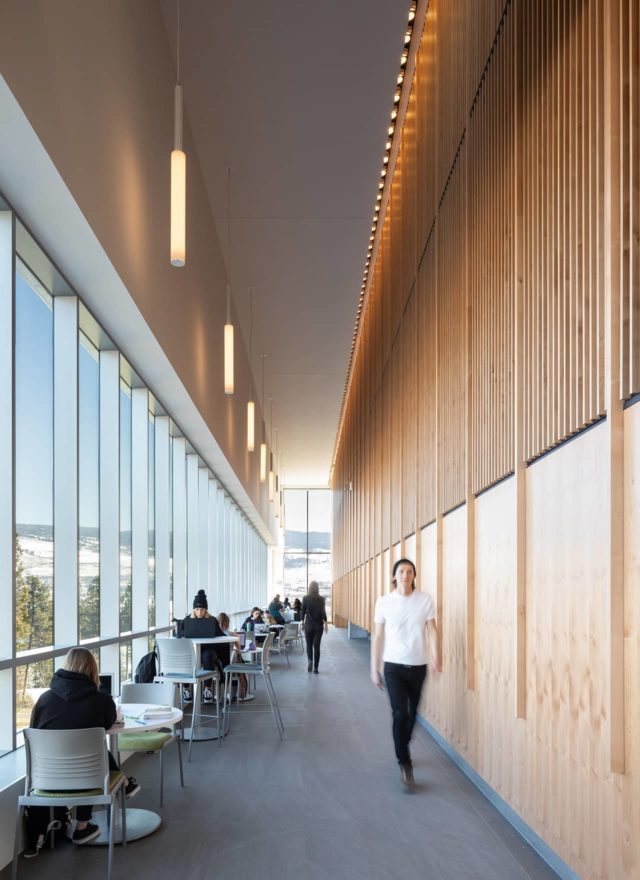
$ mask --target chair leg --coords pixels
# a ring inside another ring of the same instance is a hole
[[[231,693],[231,689],[232,673],[225,673],[224,696],[224,702],[226,708],[227,694]],[[229,711],[228,716],[227,727],[227,731],[230,731],[231,714]]]
[[[17,876],[20,842],[21,842],[22,822],[22,818],[23,808],[18,804],[14,844],[14,853],[12,869],[12,880],[16,880]]]
[[[217,732],[218,746],[221,747],[224,733],[224,726],[226,707],[226,693],[224,696],[224,701],[221,708],[220,693],[220,686],[219,688],[220,681],[219,676],[214,679],[214,681],[216,704],[216,718]],[[222,734],[220,723],[222,717]]]
[[[49,807],[49,821],[47,831],[49,835],[49,843],[50,849],[54,849],[55,842],[54,839],[54,811],[53,807]]]
[[[277,699],[268,671],[265,675],[265,685],[269,698],[274,718],[281,740],[283,739],[284,725],[281,716]]]
[[[164,770],[163,753],[164,749],[160,749],[159,758],[160,756],[160,806],[163,807],[163,790]]]
[[[183,769],[181,749],[181,742],[179,737],[176,741],[178,750],[178,754],[180,777],[181,787],[184,787]]]
[[[115,817],[116,813],[115,804],[112,800],[109,812],[109,830],[108,853],[108,863],[107,880],[111,880],[112,875],[113,855],[115,828]]]
[[[121,818],[122,840],[122,846],[126,848],[127,842],[127,837],[126,818],[127,814],[126,807],[126,790],[124,785],[120,788],[121,800]]]

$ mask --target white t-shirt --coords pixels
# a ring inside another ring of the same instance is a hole
[[[428,653],[426,630],[427,621],[436,618],[433,599],[427,594],[415,590],[408,596],[402,595],[396,590],[377,599],[374,618],[375,622],[384,624],[384,638],[383,661],[400,664],[421,666],[427,663]]]

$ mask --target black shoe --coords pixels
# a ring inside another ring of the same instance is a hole
[[[317,674],[318,674],[319,671],[318,668],[314,668],[314,673]]]
[[[141,786],[139,785],[134,777],[129,777],[129,780],[125,788],[125,796],[127,800],[133,797],[141,790]]]
[[[100,830],[98,826],[92,823],[88,823],[84,829],[80,830],[76,828],[73,833],[72,842],[77,845],[82,845],[96,838],[100,835]]]
[[[311,673],[312,671],[312,663],[310,662],[309,661],[307,669],[308,673]]]
[[[400,765],[400,772],[401,780],[404,790],[408,792],[413,792],[415,789],[415,783],[412,766],[411,764]]]

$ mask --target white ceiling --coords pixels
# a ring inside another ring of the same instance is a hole
[[[259,394],[261,385],[261,353],[265,352],[266,396],[273,397],[274,429],[277,425],[286,485],[325,485],[328,479],[372,215],[409,5],[399,0],[181,0],[180,69],[186,115],[191,128],[225,259],[227,236],[227,167],[231,166],[231,277],[234,302],[248,348],[249,336],[249,286],[254,285],[253,369]],[[168,35],[175,55],[176,33],[176,0],[160,0]]]

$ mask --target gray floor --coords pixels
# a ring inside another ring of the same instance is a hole
[[[264,692],[260,686],[257,700],[241,707],[221,748],[215,742],[195,743],[193,763],[185,766],[186,788],[179,789],[176,756],[168,758],[162,828],[152,836],[116,851],[114,877],[164,878],[234,880],[259,877],[277,880],[321,880],[331,878],[378,880],[412,876],[442,880],[485,878],[543,880],[556,877],[422,730],[414,737],[413,752],[418,791],[412,796],[402,792],[393,754],[387,697],[373,688],[368,679],[368,642],[346,639],[344,631],[333,631],[325,638],[319,676],[306,674],[306,658],[294,651],[289,669],[275,656],[273,678],[286,727],[284,743],[279,740],[271,714],[255,711],[264,708]],[[106,853],[103,849],[75,848],[65,843],[31,861],[20,859],[19,880],[64,876],[80,880],[106,876]],[[158,810],[157,758],[137,755],[126,762],[126,770],[139,778],[144,788],[130,805]],[[1,880],[8,878],[10,869],[0,872]]]

